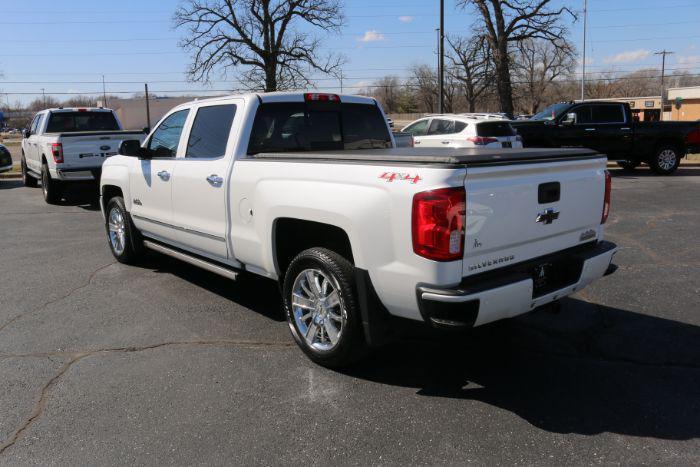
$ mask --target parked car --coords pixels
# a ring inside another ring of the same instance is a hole
[[[33,118],[29,128],[24,131],[22,145],[21,169],[25,186],[35,187],[41,179],[44,197],[47,203],[55,203],[61,200],[64,184],[99,180],[102,163],[106,158],[116,155],[122,140],[145,139],[144,131],[124,131],[116,114],[111,109],[95,108],[60,108],[41,111]]]
[[[635,122],[628,103],[595,101],[596,102],[570,102],[555,104],[548,107],[528,120],[512,123],[522,137],[525,147],[580,147],[591,148],[607,155],[610,160],[614,160],[625,169],[631,170],[646,162],[657,173],[665,175],[673,173],[678,167],[682,158],[690,151],[695,152],[700,148],[700,124],[696,122]]]
[[[105,161],[101,181],[101,203],[111,253],[122,263],[136,262],[147,248],[233,279],[243,271],[280,281],[287,323],[297,344],[314,362],[331,367],[343,366],[365,355],[367,347],[379,343],[397,319],[404,318],[443,328],[467,328],[518,315],[578,291],[609,272],[616,245],[602,240],[610,205],[610,178],[605,169],[607,159],[590,150],[540,150],[393,148],[391,133],[381,108],[370,98],[312,93],[276,93],[243,95],[195,101],[175,107],[159,122],[143,144],[138,140],[122,142],[120,154]]]
[[[522,143],[520,137],[511,125],[509,120],[502,115],[494,114],[456,114],[452,115],[436,115],[419,119],[406,126],[401,132],[413,134],[415,147],[476,148],[522,148]]]
[[[393,137],[395,142],[395,146],[399,148],[406,147],[414,147],[414,140],[413,136],[409,133],[401,132],[392,132]]]
[[[0,173],[6,172],[12,170],[13,164],[11,154],[7,148],[4,145],[0,144]]]

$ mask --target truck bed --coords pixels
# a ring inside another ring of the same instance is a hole
[[[540,149],[536,148],[522,149],[505,149],[455,148],[450,149],[434,148],[395,148],[391,149],[352,150],[260,153],[248,157],[256,159],[271,160],[291,160],[346,162],[391,163],[436,164],[458,166],[509,165],[522,163],[553,162],[561,160],[584,159],[592,159],[606,157],[591,149]]]

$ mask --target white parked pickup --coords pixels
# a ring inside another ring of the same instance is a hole
[[[44,110],[36,114],[28,129],[24,130],[22,145],[21,169],[25,186],[35,187],[41,179],[45,201],[49,203],[58,202],[62,198],[64,183],[99,180],[102,163],[106,158],[116,154],[122,141],[135,139],[142,141],[146,136],[143,131],[124,131],[115,113],[111,109],[95,108],[60,108]]]
[[[294,339],[311,359],[326,366],[342,366],[363,355],[367,346],[376,344],[398,318],[424,322],[435,327],[467,328],[522,314],[575,292],[614,270],[611,262],[617,246],[602,239],[610,204],[610,180],[605,157],[588,150],[572,149],[539,150],[396,148],[381,107],[371,98],[323,94],[277,93],[243,95],[196,101],[175,108],[161,120],[142,146],[138,141],[124,142],[119,155],[104,161],[101,182],[101,202],[111,251],[120,262],[136,262],[146,247],[233,279],[244,271],[280,281],[286,316]]]

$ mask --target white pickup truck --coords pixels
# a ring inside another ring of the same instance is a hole
[[[115,113],[111,109],[97,108],[59,108],[44,110],[36,114],[29,128],[23,131],[21,170],[25,186],[35,187],[41,179],[44,197],[47,203],[55,203],[61,200],[65,183],[75,182],[95,181],[99,179],[102,164],[106,158],[117,154],[121,142],[125,140],[143,140],[146,136],[143,131],[124,131]]]
[[[342,366],[360,357],[401,317],[438,327],[467,328],[522,314],[575,292],[614,270],[611,262],[617,246],[602,239],[610,204],[610,180],[605,157],[588,150],[395,149],[382,109],[370,98],[323,94],[275,93],[242,95],[197,101],[176,107],[159,122],[142,147],[138,141],[124,142],[119,155],[104,162],[101,183],[101,200],[110,249],[119,262],[134,262],[149,248],[233,279],[244,271],[280,281],[287,320],[295,341],[312,360],[330,367]]]

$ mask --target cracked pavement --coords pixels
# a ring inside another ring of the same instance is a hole
[[[39,189],[22,188],[17,181],[0,181],[0,466],[23,464],[284,464],[645,463],[699,464],[700,458],[700,250],[696,247],[700,221],[700,169],[682,168],[675,177],[654,177],[645,169],[628,176],[614,170],[613,208],[607,237],[623,247],[615,259],[620,270],[564,302],[558,314],[542,311],[463,334],[414,333],[374,354],[366,363],[340,373],[313,366],[294,345],[283,320],[279,295],[275,283],[250,276],[235,283],[154,254],[140,268],[116,264],[109,253],[100,215],[88,198],[74,195],[63,206],[44,205]]]

